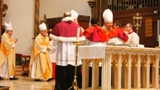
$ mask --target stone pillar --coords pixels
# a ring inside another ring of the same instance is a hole
[[[0,36],[1,38],[2,28],[2,20],[3,16],[2,18],[2,12],[3,0],[0,0],[0,8],[1,6],[0,11]]]
[[[35,0],[35,9],[34,22],[34,37],[36,37],[38,35],[39,31],[39,6],[40,6],[39,2],[40,4],[39,0]]]
[[[99,20],[99,24],[101,27],[102,24],[102,20],[101,22],[102,18],[102,7],[103,9],[102,5],[104,4],[101,4],[105,2],[102,0],[88,0],[88,3],[91,8],[91,18],[94,17],[98,18]]]
[[[96,2],[95,0],[88,0],[88,3],[91,8],[91,17],[96,17],[96,10],[95,6]]]

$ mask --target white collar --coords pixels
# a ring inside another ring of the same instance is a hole
[[[71,17],[66,17],[61,20],[65,22],[70,20],[73,21],[73,18]]]

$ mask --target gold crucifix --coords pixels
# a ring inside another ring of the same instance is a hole
[[[142,24],[142,21],[143,17],[141,16],[140,15],[137,11],[136,15],[133,16],[133,27],[136,27],[136,31],[138,35],[139,26],[140,28]]]

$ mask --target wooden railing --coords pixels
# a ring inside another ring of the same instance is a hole
[[[105,49],[104,46],[80,46],[79,49],[79,58],[81,58],[83,62],[82,67],[82,90],[89,90],[87,89],[96,90],[121,90],[125,89],[129,90],[134,89],[139,90],[143,88],[143,89],[150,90],[158,90],[159,88],[159,65],[160,53],[160,49],[154,48],[139,48],[133,47],[113,46],[105,46]],[[88,86],[89,78],[88,80],[89,76],[88,71],[89,63],[92,63],[92,83],[91,87]],[[102,82],[102,86],[99,86],[99,75],[103,75],[101,77]],[[102,68],[102,73],[99,73],[99,67],[103,67]],[[100,66],[99,62],[100,63],[102,63],[102,66]],[[102,51],[104,47],[105,51]],[[88,53],[83,53],[86,52]]]
[[[107,6],[107,8],[109,8],[113,11],[125,10],[129,9],[133,9],[144,8],[155,7],[159,6],[159,0],[106,0],[108,1]]]
[[[29,65],[30,59],[30,55],[25,55],[18,53],[16,53],[16,65],[20,65],[22,69],[22,76],[28,76],[29,74]]]

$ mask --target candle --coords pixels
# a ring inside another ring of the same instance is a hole
[[[159,41],[158,39],[159,43],[159,48],[160,46],[160,35],[158,35],[159,37]]]
[[[77,41],[79,41],[80,32],[80,28],[78,28],[77,31]]]

